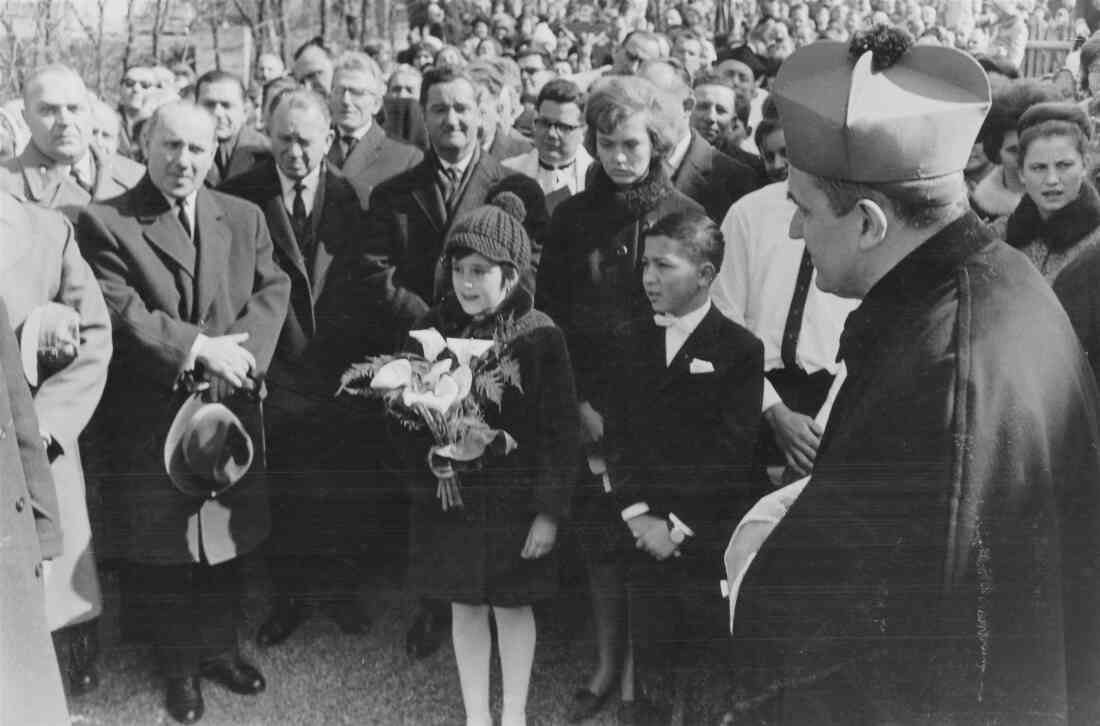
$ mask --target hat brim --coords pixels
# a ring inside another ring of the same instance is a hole
[[[238,483],[243,476],[231,480],[224,484],[199,476],[192,472],[185,458],[183,443],[184,436],[190,423],[207,403],[203,401],[201,391],[191,394],[181,406],[171,424],[165,441],[164,454],[165,469],[173,485],[177,490],[186,495],[201,498],[215,498],[225,493]],[[248,468],[251,464],[251,453],[252,447],[250,437],[248,442],[250,454]]]

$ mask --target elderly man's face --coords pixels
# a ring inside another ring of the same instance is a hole
[[[218,140],[222,142],[233,139],[243,126],[246,117],[244,96],[241,87],[234,81],[229,80],[203,84],[198,94],[197,102],[213,115],[216,121],[216,131]]]
[[[117,153],[119,140],[119,120],[116,114],[104,104],[98,104],[93,108],[92,117],[92,129],[91,144],[95,146],[104,157],[110,157]]]
[[[121,82],[120,105],[123,109],[132,114],[137,114],[144,110],[145,102],[150,90],[156,86],[153,69],[149,67],[131,67],[126,72]]]
[[[201,108],[185,104],[172,104],[171,108],[164,108],[157,116],[152,133],[147,142],[148,171],[151,181],[165,195],[174,199],[184,198],[201,186],[213,162],[216,146],[214,117]]]
[[[284,65],[281,59],[273,54],[267,53],[260,56],[257,65],[257,79],[260,84],[265,84],[283,75],[285,71]]]
[[[381,107],[381,81],[368,71],[344,70],[336,73],[333,83],[333,92],[330,98],[330,107],[334,123],[345,133],[351,133],[370,123]]]
[[[24,95],[24,118],[30,131],[32,143],[44,154],[58,163],[70,164],[79,160],[87,153],[91,135],[92,123],[87,90],[82,81],[75,73],[58,71],[44,74],[29,85]]]
[[[421,86],[421,77],[417,74],[406,72],[395,72],[390,78],[387,92],[387,96],[393,98],[398,98],[419,99]]]
[[[305,50],[294,64],[292,76],[300,83],[325,96],[331,92],[334,69],[332,61],[321,48],[311,47]]]
[[[303,179],[319,166],[333,140],[334,134],[319,108],[292,106],[283,102],[271,116],[269,133],[273,155],[281,171],[292,180]]]
[[[741,129],[743,139],[744,130],[735,114],[736,93],[731,89],[720,85],[701,85],[694,90],[695,101],[691,114],[691,122],[694,129],[709,142],[713,144],[721,142],[729,137],[735,124]]]

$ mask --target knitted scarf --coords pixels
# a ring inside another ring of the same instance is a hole
[[[591,179],[587,187],[602,200],[609,200],[608,206],[600,205],[601,213],[609,217],[635,219],[647,213],[672,194],[673,188],[664,164],[658,162],[651,165],[650,171],[643,179],[628,187],[620,187],[607,175],[601,165],[595,164]]]

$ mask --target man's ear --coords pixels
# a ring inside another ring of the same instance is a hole
[[[859,250],[864,251],[869,251],[883,242],[886,236],[889,226],[889,219],[885,211],[880,204],[873,200],[865,198],[858,201],[855,209],[860,216],[860,225]]]
[[[712,284],[715,280],[717,275],[717,270],[714,264],[710,262],[704,262],[698,269],[698,273],[701,280],[708,286]]]

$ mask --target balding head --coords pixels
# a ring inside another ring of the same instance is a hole
[[[169,198],[177,199],[187,197],[201,186],[213,162],[216,147],[215,120],[210,112],[193,102],[180,100],[167,103],[156,109],[147,123],[146,134],[146,151],[149,176],[156,187]]]
[[[82,159],[87,152],[91,136],[92,126],[88,91],[81,77],[72,69],[62,65],[50,65],[37,70],[27,82],[24,88],[24,118],[31,133],[31,142],[38,150],[58,164],[71,164]]]

